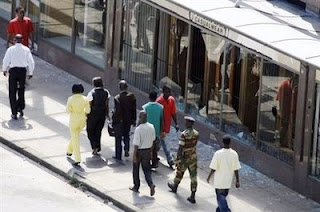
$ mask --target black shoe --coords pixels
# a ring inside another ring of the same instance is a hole
[[[152,163],[151,168],[155,169],[159,167],[159,164],[153,164]]]
[[[187,199],[190,203],[195,204],[196,202],[195,198],[194,198],[190,196],[190,197],[187,198]]]
[[[67,157],[71,157],[72,155],[72,153],[66,153]]]
[[[150,188],[150,195],[153,196],[154,196],[155,192],[155,185],[152,185]]]
[[[133,187],[129,187],[129,191],[130,190],[134,192],[139,193],[139,191],[136,187],[132,186]]]
[[[15,120],[17,120],[17,115],[15,115],[11,114],[11,118]]]
[[[168,164],[170,168],[174,170],[174,162],[172,161],[171,160]]]
[[[176,185],[176,184],[172,182],[168,182],[168,186],[174,194],[175,192],[176,194],[177,190],[178,185]]]
[[[129,157],[129,151],[125,151],[125,157]]]
[[[77,162],[73,163],[73,166],[78,167],[80,167],[80,162]]]
[[[94,155],[98,155],[98,150],[100,149],[97,148],[93,150],[92,154]]]

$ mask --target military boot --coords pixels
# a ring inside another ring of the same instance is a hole
[[[196,203],[195,196],[195,191],[192,191],[191,196],[186,199],[191,203],[194,204]]]
[[[173,182],[168,182],[168,186],[172,191],[172,192],[176,193],[177,191],[178,185]]]

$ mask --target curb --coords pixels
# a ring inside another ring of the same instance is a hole
[[[41,159],[34,154],[31,153],[23,148],[7,140],[0,136],[0,143],[18,152],[23,155],[42,166],[57,174],[61,176],[67,180],[76,180],[77,183],[81,183],[82,187],[85,187],[86,190],[99,197],[102,199],[107,200],[113,203],[113,205],[117,207],[126,212],[131,212],[142,211],[138,208],[129,207],[120,201],[102,192],[94,187],[83,181],[78,179],[75,179],[70,176],[66,173],[60,169]]]

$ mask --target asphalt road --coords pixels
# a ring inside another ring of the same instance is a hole
[[[73,187],[66,181],[43,169],[33,162],[26,158],[1,145],[0,146],[0,211],[7,212],[23,211],[25,212],[62,211],[70,212],[77,211],[89,211],[87,212],[96,211],[121,211],[113,206],[105,204],[93,196],[89,193],[85,193],[78,189]]]

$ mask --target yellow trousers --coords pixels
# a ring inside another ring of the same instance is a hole
[[[69,125],[71,139],[68,146],[67,153],[72,154],[74,154],[75,162],[81,162],[80,147],[80,133],[86,124],[86,119],[82,119],[84,118],[80,119],[71,119]]]

